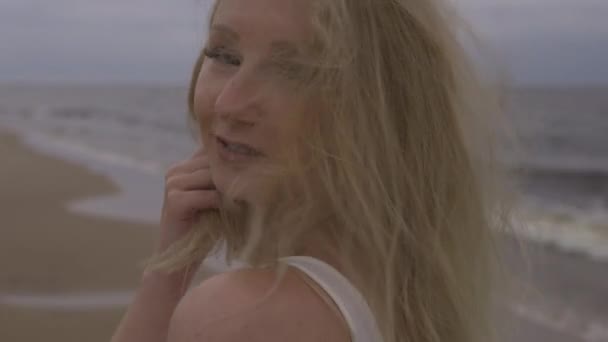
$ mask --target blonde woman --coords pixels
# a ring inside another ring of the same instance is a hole
[[[157,254],[143,276],[137,295],[115,334],[113,342],[227,342],[246,341],[461,342],[488,341],[491,337],[492,235],[496,213],[493,198],[491,147],[487,127],[480,124],[489,98],[476,79],[456,38],[455,22],[443,3],[427,0],[218,0],[213,8],[206,45],[194,68],[189,99],[192,119],[200,133],[201,151],[168,172]],[[190,286],[192,275],[203,259],[221,247],[230,259],[247,265]]]

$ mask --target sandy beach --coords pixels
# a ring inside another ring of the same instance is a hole
[[[119,190],[107,179],[79,166],[44,156],[25,147],[15,136],[0,133],[0,155],[2,159],[0,170],[0,212],[2,217],[0,247],[0,296],[57,296],[84,293],[107,293],[134,290],[141,272],[141,262],[151,253],[156,234],[156,226],[84,216],[68,212],[65,208],[68,202],[100,195],[115,193]],[[56,308],[0,304],[0,341],[108,341],[124,309],[120,307],[63,310]]]
[[[0,248],[0,341],[17,341],[24,342],[45,340],[50,342],[79,341],[108,341],[126,308],[130,296],[137,287],[142,263],[152,250],[158,228],[153,224],[146,224],[94,215],[77,214],[67,209],[69,203],[115,194],[120,191],[114,180],[93,172],[81,165],[52,158],[26,147],[16,136],[0,131],[0,155],[2,159],[0,170],[0,201],[2,218]],[[608,342],[608,274],[605,261],[591,259],[584,254],[564,251],[551,245],[522,241],[523,247],[508,238],[506,242],[510,278],[530,291],[530,295],[507,300],[505,304],[509,318],[504,323],[503,341]],[[135,208],[140,200],[136,197],[120,204]],[[520,248],[528,251],[524,257]]]

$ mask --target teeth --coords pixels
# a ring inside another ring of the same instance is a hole
[[[255,151],[248,147],[243,145],[237,144],[229,144],[229,143],[225,145],[227,150],[234,153],[242,154],[246,155],[253,156],[257,154]]]

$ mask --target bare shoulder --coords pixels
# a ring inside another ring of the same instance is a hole
[[[175,310],[169,331],[168,342],[226,342],[259,341],[272,342],[276,341],[313,342],[329,341],[346,342],[350,339],[348,331],[341,320],[314,290],[310,288],[294,270],[289,270],[280,283],[275,287],[277,273],[271,270],[242,270],[220,274],[207,280],[186,295]]]

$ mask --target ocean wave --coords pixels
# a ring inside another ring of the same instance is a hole
[[[596,176],[608,177],[608,160],[605,156],[596,158],[585,156],[572,156],[556,158],[543,158],[538,156],[531,160],[518,163],[513,166],[525,175],[536,176],[550,175],[561,176]]]
[[[94,108],[85,106],[77,107],[60,107],[52,108],[50,112],[51,116],[63,119],[88,119],[95,116],[99,116],[99,114],[102,114],[98,108]]]
[[[157,161],[139,159],[131,155],[105,150],[92,146],[85,141],[80,140],[67,136],[59,136],[51,134],[19,125],[11,125],[4,123],[5,128],[18,134],[29,144],[36,149],[50,154],[61,159],[88,159],[102,163],[131,169],[148,174],[160,174],[169,166]]]
[[[525,238],[546,244],[550,244],[567,251],[576,252],[589,257],[600,260],[608,260],[608,210],[601,201],[595,201],[593,205],[582,208],[564,205],[548,205],[544,202],[528,198],[522,202],[522,206],[517,215],[516,233]],[[67,157],[75,155],[79,158],[93,159],[104,164],[124,167],[155,176],[161,175],[168,166],[156,161],[142,160],[127,155],[101,150],[76,141],[48,136],[43,134],[32,134],[27,134],[27,141],[41,149],[50,150],[55,154],[59,153],[58,157]]]
[[[542,243],[552,245],[562,250],[580,254],[597,260],[608,261],[608,213],[604,207],[598,206],[583,210],[571,207],[565,207],[549,209],[527,204],[529,205],[521,208],[514,219],[514,232],[521,237]]]
[[[104,163],[134,169],[144,173],[155,174],[161,174],[166,166],[158,162],[146,160],[141,160],[125,154],[120,154],[96,148],[79,141],[62,138],[57,138],[49,136],[31,135],[27,137],[29,141],[37,145],[51,145],[56,150],[70,154],[76,154],[80,156],[92,159]]]
[[[144,126],[151,127],[163,131],[167,131],[179,133],[188,133],[187,128],[185,124],[187,120],[187,114],[181,114],[183,120],[168,119],[162,117],[151,117],[143,113],[131,110],[131,111],[114,108],[94,106],[56,106],[47,109],[48,117],[68,125],[70,121],[77,120],[85,122],[89,121],[93,125],[98,125],[100,121],[110,121],[123,127]]]

